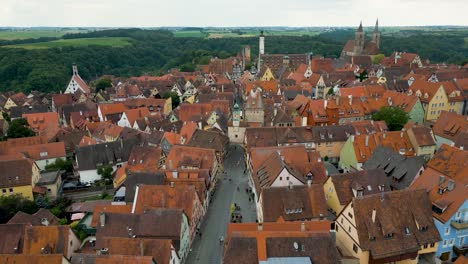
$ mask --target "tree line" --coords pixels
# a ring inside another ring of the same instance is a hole
[[[115,29],[84,33],[66,34],[61,38],[68,39],[106,37],[126,37],[131,39],[131,45],[117,48],[99,46],[69,47],[25,50],[27,49],[0,47],[0,91],[14,90],[27,92],[33,90],[47,92],[64,90],[71,75],[71,64],[77,62],[80,74],[86,81],[91,81],[105,74],[127,77],[145,74],[164,74],[168,70],[175,67],[188,71],[194,71],[196,64],[207,64],[212,56],[224,58],[238,54],[244,45],[251,45],[252,58],[257,57],[258,45],[258,38],[223,38],[215,39],[193,38],[175,38],[171,31],[161,30],[127,29]],[[392,37],[382,37],[382,51],[387,55],[396,50],[417,52],[423,57],[438,62],[444,61],[462,64],[468,57],[468,51],[459,41],[463,41],[463,37],[451,36],[442,38],[424,34],[422,41],[420,36],[413,35],[406,38]],[[327,57],[338,57],[345,42],[354,36],[352,30],[338,30],[314,36],[267,36],[266,43],[266,53],[284,53],[288,54],[312,52],[316,55],[321,55]],[[17,40],[21,43],[35,42],[38,40]],[[48,42],[57,38],[47,38]],[[0,46],[5,45],[4,41],[0,42]]]

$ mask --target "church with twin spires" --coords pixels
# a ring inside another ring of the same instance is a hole
[[[365,36],[365,32],[363,31],[362,22],[360,24],[355,34],[355,40],[348,40],[341,53],[341,57],[346,58],[344,57],[360,56],[364,55],[370,56],[379,54],[380,40],[380,33],[378,27],[378,21],[377,19],[375,26],[372,36],[371,41],[366,41]]]

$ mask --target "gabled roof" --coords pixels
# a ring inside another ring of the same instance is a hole
[[[166,168],[170,170],[183,167],[189,167],[203,169],[209,169],[211,170],[216,158],[214,149],[210,149],[194,147],[178,145],[174,145],[171,149],[166,159]]]
[[[383,169],[390,181],[390,187],[401,190],[409,187],[419,174],[419,170],[424,166],[425,162],[423,156],[406,157],[388,148],[378,146],[374,151],[371,157],[362,165],[363,169]]]
[[[195,210],[194,201],[200,201],[194,186],[184,185],[171,186],[167,185],[139,185],[138,190],[133,203],[134,208],[132,213],[142,213],[148,210],[155,208],[183,209],[190,222],[193,220]]]
[[[193,134],[188,143],[187,146],[202,148],[213,149],[217,152],[223,152],[229,143],[229,138],[221,133],[217,132],[206,131],[197,129]]]
[[[143,256],[147,256],[151,257],[158,263],[169,263],[171,258],[171,251],[172,241],[169,239],[157,239],[135,238],[106,237],[105,237],[102,242],[103,247],[108,249],[108,253],[112,256],[113,255],[121,255],[134,257]],[[128,264],[135,263],[136,259],[130,259]],[[113,259],[113,261],[117,261],[117,259]],[[109,261],[109,263],[117,263],[113,262]],[[154,262],[147,262],[152,264]],[[142,261],[137,263],[143,263]]]
[[[465,116],[452,112],[442,111],[439,117],[433,126],[433,130],[435,135],[448,139],[452,141],[456,141],[455,140],[459,134],[468,132],[468,120],[467,116]]]
[[[285,221],[304,221],[326,217],[328,213],[322,184],[312,184],[309,186],[277,187],[267,188],[263,190],[261,194],[262,198],[262,202],[263,222],[275,222],[281,219]]]
[[[106,116],[111,114],[122,113],[128,108],[122,103],[112,103],[110,104],[99,104],[98,108],[100,109],[102,115],[105,116]]]
[[[340,262],[340,256],[329,234],[330,226],[330,221],[326,221],[287,222],[265,223],[253,223],[229,224],[227,232],[226,247],[223,259],[223,263],[229,264],[238,263],[262,263],[270,258],[307,257],[312,263],[331,264]],[[297,244],[297,250],[294,248]]]
[[[179,241],[180,237],[181,227],[184,223],[183,218],[185,215],[181,209],[155,209],[139,214],[104,213],[103,218],[103,224],[97,225],[96,234],[96,242],[95,249],[101,249],[104,242],[101,238],[108,237],[115,237],[126,238],[130,237],[159,238],[170,239],[174,241]]]
[[[137,185],[165,185],[165,175],[164,171],[151,172],[153,173],[145,172],[127,172],[127,177],[122,185],[125,186],[125,201],[128,203],[133,203],[134,201],[136,189]]]
[[[359,198],[354,198],[352,202],[355,216],[356,226],[360,246],[363,251],[370,251],[370,257],[376,260],[384,258],[406,254],[416,253],[423,245],[438,242],[441,238],[432,218],[430,203],[427,193],[423,190],[402,190],[370,195]],[[390,234],[392,238],[384,238]]]
[[[100,215],[104,213],[114,213],[127,214],[131,213],[132,209],[132,205],[130,204],[128,205],[96,205],[93,212],[92,216],[92,220],[90,225],[91,227],[95,227],[100,224]]]
[[[24,158],[18,158],[20,159],[4,160],[0,160],[0,188],[5,188],[19,186],[32,186],[32,170],[34,162],[32,160]]]
[[[0,224],[0,232],[2,235],[2,239],[0,239],[0,256],[3,254],[18,254],[23,253],[24,234],[24,230],[27,224]]]
[[[78,74],[74,74],[72,77],[71,81],[73,81],[75,82],[82,88],[84,93],[86,94],[90,94],[90,89],[88,85],[86,83]]]
[[[26,226],[24,241],[23,253],[27,255],[42,254],[54,254],[61,253],[66,256],[69,252],[70,245],[69,244],[69,236],[74,235],[69,226],[65,225],[60,225],[54,226],[48,225],[50,226]]]
[[[460,173],[464,168],[468,167],[468,151],[464,150],[444,144],[442,144],[431,160],[428,162],[427,166],[432,168],[438,171],[442,174],[450,177],[454,177]]]
[[[10,152],[14,151],[15,152],[19,152],[34,160],[42,160],[56,158],[62,158],[66,156],[65,147],[64,142],[54,142],[52,143],[42,144],[26,146],[17,147],[14,149],[10,149]]]
[[[12,119],[17,118],[22,118],[23,113],[24,114],[28,114],[41,113],[50,112],[49,106],[44,104],[39,104],[35,105],[19,106],[9,108],[10,110],[10,116]]]
[[[148,108],[146,107],[142,107],[134,109],[126,110],[124,112],[131,126],[133,126],[135,121],[139,119],[141,119],[150,116],[150,112]]]
[[[98,166],[106,165],[110,164],[115,165],[115,164],[127,161],[131,150],[133,146],[137,144],[138,139],[134,138],[133,139],[123,140],[117,140],[119,141],[105,143],[80,147],[76,148],[76,157],[79,168],[80,171],[87,170],[92,170],[97,169]]]
[[[48,210],[43,208],[40,208],[36,213],[32,214],[25,213],[21,211],[17,212],[8,222],[8,224],[27,224],[35,226],[48,225],[58,225],[59,223],[59,219]]]
[[[341,174],[332,175],[329,179],[333,184],[339,201],[341,205],[347,205],[353,198],[358,196],[358,191],[362,191],[362,196],[380,193],[382,186],[384,191],[390,191],[390,187],[391,179],[385,174],[384,169],[378,168],[376,169],[372,169],[353,172]]]

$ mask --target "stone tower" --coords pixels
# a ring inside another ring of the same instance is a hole
[[[265,49],[265,37],[263,33],[263,31],[261,31],[261,33],[259,37],[259,53],[260,55],[264,55]]]
[[[73,62],[72,67],[73,75],[78,75],[77,65],[74,63]]]
[[[362,54],[362,53],[364,49],[365,41],[365,35],[362,26],[362,21],[359,26],[359,27],[355,33],[354,50],[354,54],[357,55]]]
[[[372,42],[376,44],[377,48],[380,48],[380,33],[378,27],[378,19],[377,19],[374,30],[372,36]]]
[[[234,104],[233,115],[233,119],[232,117],[233,123],[233,125],[234,127],[238,127],[240,123],[240,108],[237,102]]]
[[[259,38],[259,47],[258,62],[257,66],[258,72],[260,72],[261,66],[261,55],[264,55],[265,47],[265,38],[262,30],[260,35]]]

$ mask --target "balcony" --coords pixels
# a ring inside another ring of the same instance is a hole
[[[452,227],[458,230],[463,229],[464,229],[468,228],[468,221],[464,221],[461,219],[453,221],[452,220],[451,225]]]

